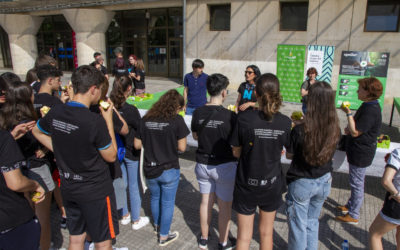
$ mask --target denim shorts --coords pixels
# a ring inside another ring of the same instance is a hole
[[[22,169],[22,173],[28,178],[36,181],[44,188],[45,192],[49,192],[54,190],[55,189],[55,185],[48,165],[46,164],[36,168]]]
[[[215,192],[218,198],[224,201],[233,201],[233,193],[235,181],[237,162],[230,162],[217,165],[209,165],[198,163],[196,165],[195,171],[198,182],[199,183],[200,193],[204,194],[211,193]]]
[[[382,213],[382,211],[380,211],[379,214],[382,218],[383,219],[387,222],[392,223],[390,224],[400,225],[400,219],[395,219],[385,215],[385,214]]]

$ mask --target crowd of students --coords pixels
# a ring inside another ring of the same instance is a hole
[[[132,224],[132,230],[138,230],[150,223],[149,217],[140,217],[141,203],[139,164],[141,150],[143,150],[143,172],[150,190],[152,222],[159,246],[165,246],[179,238],[179,232],[171,230],[176,196],[180,178],[180,170],[178,152],[184,152],[190,131],[179,112],[183,110],[192,115],[191,128],[193,138],[198,141],[195,172],[201,195],[199,214],[201,232],[198,239],[199,249],[207,249],[209,244],[209,230],[214,202],[218,203],[218,249],[249,249],[252,237],[255,214],[258,208],[259,216],[260,249],[273,249],[273,227],[277,209],[284,203],[284,192],[289,233],[288,249],[318,249],[319,216],[324,202],[330,192],[332,180],[332,157],[340,141],[346,140],[350,169],[351,196],[347,205],[337,207],[348,215],[336,217],[341,222],[357,223],[364,192],[365,168],[371,164],[381,123],[381,114],[378,99],[382,93],[382,85],[375,77],[359,80],[358,95],[363,104],[354,116],[348,108],[342,107],[348,118],[348,125],[342,137],[332,87],[327,83],[313,80],[309,84],[304,102],[306,113],[302,122],[293,127],[291,119],[279,112],[282,102],[279,79],[272,73],[262,74],[257,66],[251,65],[245,69],[245,81],[238,89],[237,110],[232,112],[222,106],[228,94],[229,79],[221,74],[206,75],[203,71],[205,63],[197,58],[193,63],[193,71],[185,76],[183,97],[175,90],[168,90],[142,118],[137,108],[125,102],[132,92],[143,93],[141,88],[134,90],[133,80],[139,75],[128,70],[116,76],[108,99],[108,78],[97,64],[80,66],[72,73],[71,84],[61,89],[61,73],[52,57],[41,56],[28,75],[25,83],[12,73],[3,74],[0,78],[0,189],[0,249],[50,249],[50,206],[53,195],[70,235],[69,249],[87,249],[93,244],[96,249],[111,249],[119,230],[119,219],[122,225]],[[387,193],[382,211],[377,216],[370,229],[370,249],[382,249],[381,236],[389,231],[400,227],[399,153],[396,149],[388,158],[383,183]],[[229,236],[231,208],[237,213],[238,230],[237,239]],[[280,164],[283,151],[293,161],[286,174]],[[133,68],[139,60],[132,55],[130,62]],[[95,54],[96,63],[102,60]],[[99,105],[100,100],[106,101],[105,105]],[[396,236],[399,243],[400,232]]]

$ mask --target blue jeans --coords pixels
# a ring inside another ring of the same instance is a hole
[[[194,108],[186,107],[186,115],[192,115],[194,111],[196,108]]]
[[[306,102],[305,104],[303,101],[302,106],[302,111],[304,115],[306,114],[307,110]]]
[[[346,206],[349,210],[349,214],[352,218],[357,219],[359,219],[360,213],[360,209],[363,203],[364,195],[364,186],[366,170],[367,168],[363,168],[355,166],[356,165],[349,164],[349,179],[351,190],[351,194]]]
[[[139,171],[139,161],[133,161],[125,158],[121,164],[122,175],[125,182],[128,188],[129,192],[129,196],[131,212],[131,218],[132,222],[138,221],[140,218],[141,201],[141,197],[139,187],[140,180]],[[129,212],[127,202],[123,205],[122,211],[123,215],[127,215]]]
[[[160,236],[164,237],[168,235],[172,221],[174,211],[176,192],[178,187],[180,175],[180,169],[170,169],[164,171],[161,176],[153,179],[147,179],[148,186],[151,194],[151,209],[155,226],[160,226]]]
[[[323,204],[330,192],[332,179],[330,172],[321,177],[316,179],[301,178],[289,184],[288,188],[288,192],[286,196],[286,211],[288,219],[289,228],[288,247],[289,250],[302,250],[306,249],[313,250],[318,249],[318,242],[319,220],[320,213]]]

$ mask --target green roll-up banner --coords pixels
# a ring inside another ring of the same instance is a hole
[[[304,75],[305,56],[306,50],[306,45],[283,45],[279,44],[277,50],[277,76],[280,82],[280,90],[284,101],[293,102],[299,103],[301,101],[300,88],[303,81]]]
[[[358,93],[357,95],[358,85],[357,80],[366,77],[375,77],[380,80],[383,86],[383,93],[379,99],[380,106],[383,110],[384,99],[386,84],[386,80],[389,62],[389,58],[390,54],[386,52],[377,52],[355,51],[342,51],[339,76],[336,94],[336,104],[339,108],[343,101],[347,101],[351,103],[350,109],[357,109],[362,105],[362,101],[358,100]]]

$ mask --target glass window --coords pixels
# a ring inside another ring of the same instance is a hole
[[[280,2],[280,30],[285,31],[307,31],[308,9],[308,2],[300,2]]]
[[[172,29],[170,27],[169,32],[169,38],[179,38],[183,36],[183,32],[182,34],[183,31],[181,27],[177,28],[179,27],[177,27]]]
[[[166,9],[153,9],[148,11],[150,16],[149,21],[149,28],[158,27],[163,27],[167,26],[167,16]]]
[[[123,12],[123,16],[124,28],[146,28],[147,25],[145,15],[145,10],[128,10],[130,11],[125,11]]]
[[[151,30],[148,38],[149,44],[150,45],[166,45],[167,43],[167,34],[166,29],[154,29],[152,30]]]
[[[169,17],[168,23],[169,21],[168,25],[169,27],[174,26],[181,26],[183,25],[182,21],[183,23],[182,9],[180,8],[173,8],[169,9],[169,14],[168,19]]]
[[[367,12],[365,26],[365,31],[377,31],[396,32],[400,31],[399,28],[399,23],[400,5],[399,1],[385,1],[369,0],[367,4]]]
[[[231,8],[231,4],[226,4],[224,5],[209,5],[210,17],[210,30],[213,31],[229,31],[230,29]]]

